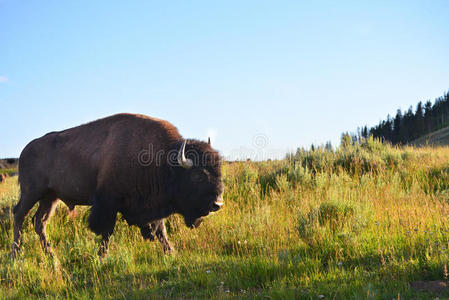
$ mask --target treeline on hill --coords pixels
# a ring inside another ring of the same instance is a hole
[[[387,119],[382,121],[377,125],[371,128],[366,127],[358,128],[357,134],[351,134],[353,140],[360,140],[360,138],[366,138],[370,136],[391,142],[393,144],[405,144],[429,133],[440,129],[449,126],[449,91],[444,96],[437,98],[433,104],[430,100],[424,104],[420,101],[417,105],[415,111],[411,105],[408,110],[403,112],[398,109],[395,117],[387,116]],[[347,136],[347,133],[342,134]]]

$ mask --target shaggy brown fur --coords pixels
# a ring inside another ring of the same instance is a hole
[[[99,254],[106,253],[108,240],[113,231],[117,213],[120,212],[129,224],[140,226],[143,237],[151,239],[156,235],[162,243],[166,251],[170,251],[171,247],[167,241],[163,219],[173,213],[179,213],[184,216],[186,224],[191,227],[199,224],[201,217],[218,208],[214,203],[221,195],[223,188],[221,181],[221,162],[218,153],[206,143],[190,139],[186,146],[186,156],[194,161],[194,166],[189,169],[181,168],[174,159],[184,141],[175,126],[166,121],[142,115],[126,114],[118,114],[60,132],[52,132],[29,143],[21,153],[19,161],[19,181],[21,189],[21,197],[14,209],[14,242],[12,246],[12,255],[19,249],[21,229],[25,216],[38,201],[39,207],[33,219],[36,231],[39,236],[44,250],[50,253],[50,247],[45,234],[45,226],[58,200],[62,200],[72,209],[77,205],[92,205],[89,226],[95,233],[102,235],[103,239]]]

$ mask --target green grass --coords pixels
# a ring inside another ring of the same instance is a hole
[[[30,222],[31,216],[27,217],[24,228],[23,252],[15,262],[8,257],[12,236],[10,206],[17,201],[19,193],[16,178],[9,178],[0,185],[0,298],[127,298],[202,298],[317,299],[322,295],[327,299],[373,299],[449,297],[449,293],[443,294],[419,293],[410,288],[410,283],[417,280],[445,280],[444,267],[449,258],[449,148],[394,148],[368,139],[360,145],[347,144],[335,152],[301,150],[282,161],[224,164],[225,206],[221,211],[208,217],[197,230],[187,229],[178,215],[168,218],[169,237],[177,251],[176,255],[164,256],[160,244],[143,240],[138,229],[120,220],[112,237],[109,255],[101,262],[96,256],[100,239],[87,229],[88,208],[78,208],[80,215],[75,219],[68,217],[66,207],[60,204],[48,227],[49,238],[57,258],[53,259],[44,255]]]

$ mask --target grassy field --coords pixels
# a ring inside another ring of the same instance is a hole
[[[299,151],[284,161],[228,163],[224,164],[225,206],[221,211],[211,216],[196,230],[187,229],[178,215],[168,218],[169,237],[177,251],[176,255],[164,256],[159,243],[143,241],[137,228],[128,226],[120,219],[113,234],[109,255],[101,262],[96,256],[100,239],[87,229],[88,209],[78,208],[79,216],[75,219],[68,217],[66,207],[61,203],[47,229],[56,258],[45,257],[39,245],[38,238],[31,225],[31,216],[27,217],[24,229],[23,252],[15,262],[8,257],[12,236],[10,207],[17,201],[19,192],[16,178],[10,178],[0,185],[0,298],[48,297],[53,298],[127,298],[184,298],[336,299],[427,299],[431,297],[449,297],[449,291],[424,292],[411,288],[412,282],[435,280],[448,282],[449,234],[449,148],[396,148],[366,139],[361,145],[345,144],[335,152],[321,150]]]

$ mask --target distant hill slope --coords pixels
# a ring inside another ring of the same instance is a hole
[[[449,126],[430,133],[417,139],[410,143],[411,145],[418,146],[432,145],[435,146],[449,146]]]
[[[0,169],[17,169],[18,165],[18,158],[7,158],[3,159],[0,159]]]

